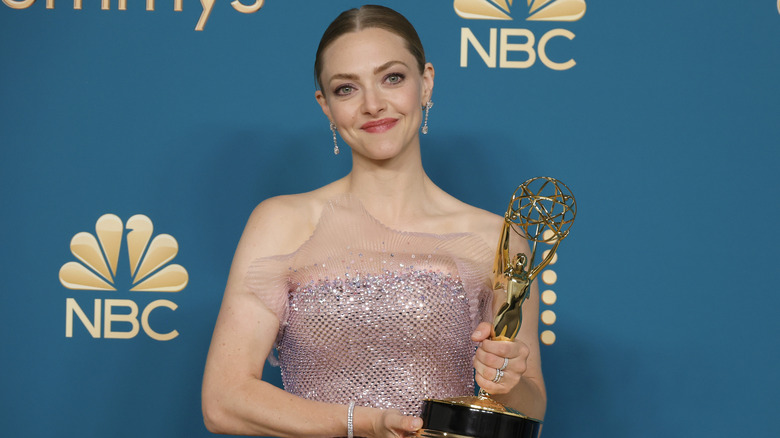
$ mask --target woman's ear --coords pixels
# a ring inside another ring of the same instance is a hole
[[[315,98],[321,108],[323,112],[329,120],[333,120],[331,116],[330,110],[324,93],[320,90],[315,90]]]
[[[430,63],[426,63],[424,67],[423,74],[423,95],[422,93],[423,100],[420,104],[423,106],[429,101],[431,100],[434,83],[435,71],[433,65]]]

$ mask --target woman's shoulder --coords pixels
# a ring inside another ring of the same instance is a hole
[[[479,236],[489,245],[494,245],[498,238],[503,224],[503,217],[489,211],[464,203],[461,216],[463,223],[463,227],[469,232]]]
[[[488,211],[462,202],[462,204],[459,208],[460,227],[465,231],[480,237],[483,242],[490,248],[495,248],[500,238],[505,221],[503,216]],[[528,242],[515,232],[510,233],[510,247],[512,252],[521,252],[528,253],[529,249]]]
[[[299,247],[309,238],[314,231],[324,208],[329,198],[334,195],[325,187],[314,191],[298,194],[282,195],[268,198],[256,206],[250,216],[244,232],[245,238],[257,243],[258,247],[254,253],[256,257],[288,254],[295,251]]]
[[[453,219],[450,225],[465,232],[474,233],[478,233],[483,230],[500,228],[503,221],[503,217],[491,212],[464,202],[446,193],[445,201],[441,204],[444,214]]]
[[[462,214],[471,226],[479,228],[492,227],[498,227],[502,222],[503,217],[481,208],[464,203],[462,203]]]
[[[447,232],[452,233],[467,233],[475,235],[481,238],[488,246],[492,247],[499,235],[503,221],[502,217],[484,209],[471,205],[456,198],[448,194],[440,199],[444,202],[439,203],[437,216],[442,219],[442,224]]]

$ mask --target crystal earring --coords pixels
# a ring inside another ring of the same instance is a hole
[[[340,151],[338,145],[337,140],[336,129],[336,125],[332,122],[330,122],[330,131],[331,129],[333,135],[333,139],[334,149],[333,148],[334,155],[338,155]]]
[[[429,100],[424,106],[425,114],[424,119],[424,123],[422,129],[422,133],[427,135],[428,131],[428,122],[429,112],[433,105],[433,104],[432,100]]]

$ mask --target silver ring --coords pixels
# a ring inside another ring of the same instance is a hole
[[[498,384],[501,379],[504,375],[504,373],[502,370],[498,369],[496,369],[496,375],[492,381],[492,382]]]
[[[507,368],[509,361],[509,359],[508,358],[504,358],[504,360],[503,365],[498,369],[501,371],[505,370]]]

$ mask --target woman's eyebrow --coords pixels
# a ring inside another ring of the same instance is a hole
[[[376,74],[385,70],[386,70],[396,64],[400,64],[408,68],[408,67],[404,62],[397,60],[392,60],[385,63],[374,69],[374,73]]]
[[[400,64],[408,68],[408,65],[401,61],[397,60],[391,60],[379,66],[374,69],[374,74],[377,74],[388,69],[396,64]],[[337,73],[332,76],[329,80],[358,80],[358,75],[350,73]]]

